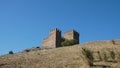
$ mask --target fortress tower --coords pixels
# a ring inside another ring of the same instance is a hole
[[[74,39],[78,41],[78,45],[79,43],[79,33],[77,31],[73,30],[69,31],[64,33],[64,37],[66,40],[70,40]]]
[[[61,43],[64,41],[62,41],[61,32],[60,30],[56,28],[56,29],[51,30],[50,33],[50,34],[48,38],[44,39],[42,43],[43,43],[42,47],[45,48],[54,48],[61,47]],[[79,44],[79,33],[74,30],[70,30],[72,31],[69,31],[64,34],[64,38],[67,40],[71,40],[74,39],[78,41],[77,44]]]
[[[50,36],[47,38],[43,40],[43,47],[46,48],[53,48],[60,47],[61,43],[61,31],[56,28],[57,29],[54,29],[50,31]]]

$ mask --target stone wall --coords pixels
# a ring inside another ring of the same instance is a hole
[[[79,43],[79,33],[74,30],[69,31],[64,33],[64,38],[68,40],[75,39],[78,41],[78,45]]]
[[[50,33],[49,37],[45,39],[44,39],[42,43],[43,43],[43,48],[52,48],[61,47],[62,38],[61,33],[61,31],[60,30],[56,28],[56,29],[51,30]],[[72,31],[69,31],[64,34],[64,38],[68,40],[75,39],[78,41],[78,45],[79,43],[79,33],[74,30],[70,30]]]
[[[61,42],[61,31],[57,29],[54,29],[50,31],[50,36],[46,39],[43,40],[43,47],[46,48],[55,48],[60,46]]]

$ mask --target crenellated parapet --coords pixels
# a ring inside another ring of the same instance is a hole
[[[56,31],[61,32],[58,28],[53,28],[55,29],[50,30],[50,32]]]

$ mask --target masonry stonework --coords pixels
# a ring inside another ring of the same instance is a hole
[[[54,48],[61,47],[61,43],[63,38],[62,39],[61,32],[60,30],[56,28],[56,29],[51,30],[50,33],[49,37],[43,40],[43,46],[42,44],[43,48]],[[67,32],[64,34],[64,39],[69,40],[76,39],[78,42],[79,45],[79,33],[74,30],[72,30]]]
[[[74,39],[78,41],[78,45],[79,43],[79,33],[74,30],[72,30],[64,33],[64,37],[66,40],[70,40]]]
[[[50,36],[47,38],[43,40],[43,47],[46,48],[55,48],[60,46],[61,42],[61,31],[57,29],[54,29],[50,31]]]

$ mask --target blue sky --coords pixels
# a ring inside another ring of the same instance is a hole
[[[73,29],[77,30],[80,34],[80,42],[83,43],[91,41],[102,40],[120,39],[120,0],[0,0],[0,55],[2,54],[6,54],[9,52],[7,51],[13,50],[14,52],[18,52],[27,48],[29,48],[39,46],[43,45],[42,44],[42,39],[48,37],[49,33],[49,29],[50,30],[54,28],[59,28],[63,33],[69,30]]]

